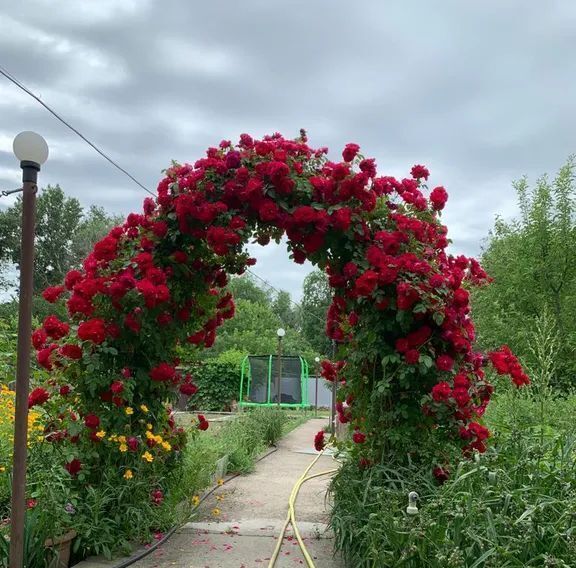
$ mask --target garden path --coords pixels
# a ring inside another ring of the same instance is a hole
[[[133,566],[139,568],[175,567],[180,568],[267,568],[268,564],[287,513],[288,502],[293,486],[314,458],[313,439],[315,433],[327,424],[325,419],[311,419],[290,433],[279,442],[278,450],[257,464],[254,472],[249,475],[235,478],[217,490],[201,504],[196,518],[177,532],[167,543]],[[296,518],[305,543],[318,568],[339,568],[344,565],[332,555],[333,537],[326,529],[329,504],[325,498],[330,476],[311,479],[302,486],[296,504]],[[307,566],[290,528],[276,564],[277,568]],[[322,456],[310,474],[335,468],[336,462],[329,456]],[[213,509],[219,509],[219,514],[215,517]]]

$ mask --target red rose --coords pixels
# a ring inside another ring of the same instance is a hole
[[[56,343],[42,349],[37,352],[37,360],[40,365],[44,368],[48,370],[52,370],[53,366],[51,355],[53,351],[57,349]]]
[[[181,251],[175,251],[172,255],[174,261],[180,264],[182,264],[186,263],[188,259],[188,255],[185,252]]]
[[[69,475],[75,476],[80,472],[82,468],[82,464],[80,460],[76,458],[75,458],[69,462],[64,466],[66,470],[71,474]]]
[[[153,223],[151,229],[152,227],[152,231],[158,238],[162,238],[167,235],[168,230],[168,226],[166,222],[162,221],[158,221],[154,223]]]
[[[179,389],[182,394],[186,396],[191,396],[195,394],[198,390],[197,386],[195,384],[191,383],[185,383],[181,385],[180,385]]]
[[[34,348],[38,350],[42,348],[45,344],[48,336],[44,328],[37,328],[32,334],[32,341]]]
[[[98,428],[100,424],[100,420],[99,417],[94,414],[87,414],[84,420],[84,423],[87,428],[92,429],[94,430]]]
[[[78,345],[72,344],[67,344],[62,346],[59,350],[59,352],[61,355],[70,359],[77,360],[81,359],[83,354],[82,349]]]
[[[360,148],[361,147],[357,144],[353,143],[348,143],[350,144],[346,144],[345,148],[342,154],[343,158],[345,162],[351,162],[356,156]]]
[[[420,354],[418,350],[416,349],[409,349],[404,355],[405,361],[409,364],[416,364],[419,362],[420,358]]]
[[[442,210],[444,207],[448,198],[448,194],[444,188],[440,186],[433,189],[430,195],[430,200],[434,210]]]
[[[441,484],[445,483],[449,478],[449,472],[445,469],[441,467],[437,466],[439,467],[434,468],[432,472],[437,481]]]
[[[124,388],[124,384],[120,381],[115,381],[111,384],[110,389],[110,391],[115,394],[120,394],[123,392]]]
[[[411,170],[411,174],[413,178],[418,179],[422,178],[426,180],[428,179],[429,175],[429,171],[425,166],[419,165],[414,165]]]
[[[127,440],[127,444],[128,448],[131,452],[136,452],[139,446],[139,442],[137,438],[133,437],[129,437]]]
[[[446,401],[450,396],[452,391],[450,386],[447,382],[443,381],[436,384],[432,389],[431,393],[434,401],[439,402]]]
[[[446,355],[440,355],[436,360],[436,366],[438,370],[443,371],[451,371],[454,365],[454,360],[450,356]]]
[[[168,312],[164,312],[160,314],[156,317],[158,325],[162,327],[163,327],[170,324],[172,321],[172,317]]]
[[[59,298],[64,291],[65,290],[64,286],[52,286],[45,289],[42,293],[43,298],[50,303],[55,303]]]
[[[71,387],[68,385],[62,385],[59,390],[59,392],[61,396],[65,396],[69,394],[71,390]]]
[[[454,304],[461,307],[468,305],[469,299],[469,292],[462,288],[458,288],[454,293]]]
[[[209,428],[209,423],[205,418],[203,415],[198,415],[199,424],[198,425],[198,429],[205,431]]]
[[[322,431],[317,432],[314,439],[314,444],[315,450],[319,452],[323,450],[325,446],[325,440],[324,431],[320,430]]]
[[[56,340],[60,339],[64,337],[68,334],[69,330],[69,325],[66,323],[60,321],[57,316],[51,315],[46,317],[43,323],[43,327],[46,332],[48,336]]]
[[[128,368],[126,367],[121,370],[121,375],[125,378],[130,378],[132,375],[132,371]]]
[[[273,221],[277,218],[279,213],[279,209],[275,202],[269,199],[265,199],[260,205],[258,211],[260,219],[265,222],[269,222]]]
[[[28,398],[28,407],[29,409],[34,406],[38,406],[42,405],[49,400],[50,394],[44,388],[38,387],[31,391]]]
[[[367,270],[359,277],[357,279],[355,283],[355,292],[360,296],[369,296],[373,293],[377,286],[378,282],[378,273],[372,270]]]
[[[353,435],[352,438],[354,443],[360,444],[364,443],[366,439],[366,435],[358,430],[355,430]]]
[[[103,261],[107,261],[114,260],[117,255],[118,244],[118,240],[112,236],[108,235],[101,240],[95,244],[93,251],[93,255],[96,260]]]
[[[150,378],[154,381],[160,382],[164,382],[171,381],[174,377],[176,373],[175,369],[171,364],[165,363],[161,363],[152,369],[149,373]]]
[[[106,325],[104,320],[100,318],[96,318],[80,323],[78,330],[78,337],[82,340],[87,341],[91,341],[96,344],[101,344],[106,338]]]
[[[72,270],[67,273],[65,280],[65,285],[68,290],[71,290],[74,286],[76,284],[82,280],[83,276],[81,272],[77,270]]]

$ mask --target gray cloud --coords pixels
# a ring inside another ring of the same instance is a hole
[[[152,190],[171,159],[193,161],[223,138],[235,139],[242,131],[258,135],[277,130],[294,137],[301,126],[308,129],[312,145],[329,146],[334,157],[349,140],[360,143],[365,154],[376,157],[381,171],[404,177],[413,163],[426,163],[433,173],[432,183],[445,185],[451,196],[445,216],[456,252],[477,254],[497,212],[511,217],[516,211],[511,179],[556,171],[568,155],[575,151],[576,49],[576,5],[566,0],[539,3],[486,1],[478,5],[451,0],[440,3],[346,2],[340,0],[275,2],[248,0],[242,3],[135,0],[94,2],[25,0],[5,6],[0,19],[0,62]],[[17,131],[32,129],[43,133],[53,152],[41,175],[43,183],[57,183],[85,204],[96,203],[122,214],[139,208],[145,193],[110,166],[32,100],[2,79],[0,83],[0,186],[13,187],[19,173],[9,146]],[[297,295],[307,268],[291,264],[283,246],[258,251],[257,272],[274,284]]]

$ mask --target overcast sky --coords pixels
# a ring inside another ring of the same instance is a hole
[[[429,166],[433,184],[444,184],[451,196],[445,215],[455,252],[477,255],[497,213],[509,218],[517,210],[511,181],[525,174],[532,179],[545,172],[554,173],[576,148],[576,5],[573,0],[467,2],[460,0],[420,1],[263,0],[223,1],[171,0],[5,0],[0,15],[0,63],[152,190],[172,159],[193,162],[223,138],[235,140],[243,131],[256,136],[277,131],[294,138],[304,126],[312,146],[328,146],[335,159],[350,140],[360,144],[365,155],[377,158],[380,173],[405,177],[415,162]],[[41,174],[42,184],[57,184],[87,205],[94,203],[121,214],[140,209],[145,193],[12,84],[0,76],[0,189],[18,186],[20,173],[11,149],[12,138],[21,130],[34,130],[44,135],[50,146],[50,157]],[[269,246],[257,251],[256,273],[298,297],[307,268],[290,263],[284,248]]]

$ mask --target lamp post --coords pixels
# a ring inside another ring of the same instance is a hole
[[[282,340],[285,335],[285,331],[282,327],[277,330],[278,344],[278,367],[277,390],[277,405],[280,409],[281,399],[281,385],[282,363]]]
[[[37,189],[37,176],[42,164],[47,160],[49,152],[46,142],[39,134],[27,131],[17,135],[13,143],[14,154],[19,159],[22,172],[22,220],[18,331],[16,377],[16,391],[14,429],[10,540],[10,568],[19,568],[23,566],[24,540],[26,467],[27,455],[27,428],[30,363],[34,254],[36,195]]]
[[[335,379],[332,383],[332,389],[331,412],[330,419],[331,429],[331,433],[333,437],[335,435],[336,427],[336,412],[335,410],[336,400],[337,382]],[[336,341],[332,339],[332,360],[335,361],[336,353]]]
[[[319,365],[320,359],[317,355],[315,358],[316,367],[315,380],[315,417],[317,417],[318,407],[318,383]]]

